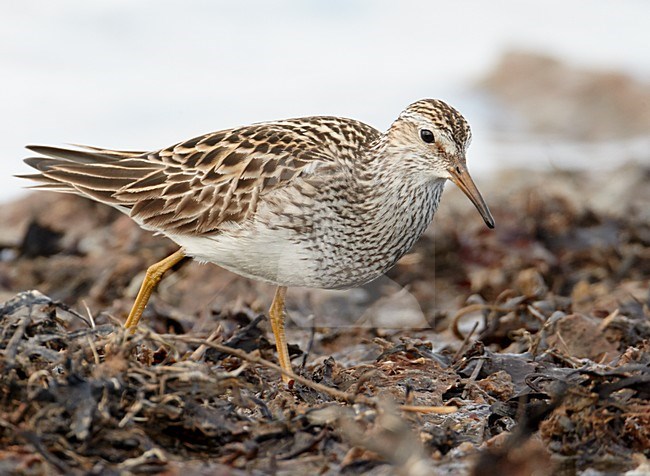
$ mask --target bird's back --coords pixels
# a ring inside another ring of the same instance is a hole
[[[142,226],[148,229],[176,234],[202,235],[216,233],[223,222],[240,223],[254,215],[260,202],[268,194],[280,188],[290,186],[297,177],[313,174],[324,165],[358,160],[362,150],[379,137],[380,133],[374,128],[355,120],[322,116],[262,123],[210,133],[153,152],[121,151],[82,146],[72,149],[43,146],[28,146],[37,156],[28,158],[24,161],[41,173],[21,176],[39,182],[34,188],[78,194],[112,206],[128,214]]]

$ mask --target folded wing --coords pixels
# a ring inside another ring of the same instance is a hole
[[[373,128],[357,121],[325,117],[315,117],[259,124],[207,134],[155,152],[119,151],[81,146],[75,149],[40,146],[27,146],[40,156],[28,158],[24,161],[41,173],[21,176],[39,182],[33,187],[82,195],[112,206],[128,214],[146,228],[180,234],[207,234],[216,232],[223,222],[240,222],[254,215],[261,197],[273,190],[290,185],[296,177],[311,174],[324,164],[333,163],[355,156],[359,149],[377,138],[380,133]]]

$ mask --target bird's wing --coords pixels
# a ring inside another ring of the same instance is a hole
[[[81,150],[36,146],[27,148],[42,155],[24,160],[41,173],[22,176],[41,183],[35,187],[84,195],[124,211],[146,228],[180,234],[207,234],[216,232],[223,222],[241,222],[254,214],[261,197],[270,192],[289,185],[296,177],[309,175],[323,165],[350,159],[379,136],[379,132],[370,126],[353,120],[325,117],[314,117],[260,124],[210,133],[152,153],[108,150],[86,147]]]

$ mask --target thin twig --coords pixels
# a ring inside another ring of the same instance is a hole
[[[191,360],[196,361],[200,360],[203,356],[208,347],[204,344],[202,344],[193,352],[189,358]],[[222,327],[220,323],[215,330],[207,337],[207,342],[211,342],[215,340],[222,332]]]
[[[459,347],[452,360],[455,363],[462,354],[467,346],[468,343],[470,339],[476,330],[480,322],[476,321],[470,332],[465,337],[460,347]]]
[[[315,326],[312,317],[312,324],[311,328],[310,337],[306,350],[303,356],[300,368],[301,374],[304,369],[306,365],[309,356],[312,350],[315,338],[316,327]]]
[[[489,310],[492,312],[507,312],[511,310],[492,304],[481,304],[472,304],[464,307],[457,311],[452,320],[451,330],[455,336],[459,339],[463,339],[466,337],[459,331],[459,323],[461,318],[467,314],[477,311]]]
[[[456,412],[459,408],[455,406],[428,406],[406,405],[400,405],[398,408],[406,412],[422,413],[427,414],[431,413],[440,414],[450,414]]]
[[[87,313],[91,328],[93,328],[93,330],[96,326],[92,313],[90,309],[85,300],[82,300],[82,303]]]
[[[274,363],[248,352],[213,342],[209,342],[204,339],[195,338],[183,336],[170,336],[166,338],[192,344],[205,345],[221,352],[235,356],[252,363],[261,365],[291,378],[296,382],[320,392],[325,393],[338,400],[350,403],[357,403],[366,399],[361,396],[357,396],[326,386],[290,372],[286,371]]]
[[[20,317],[20,320],[12,336],[9,340],[4,351],[7,367],[11,367],[14,365],[16,356],[21,342],[28,326],[32,321],[33,303],[30,302],[28,314]]]

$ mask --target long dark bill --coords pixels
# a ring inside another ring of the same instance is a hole
[[[466,167],[459,165],[449,170],[452,176],[452,181],[461,189],[474,205],[480,213],[486,224],[490,228],[494,228],[495,222],[486,203],[470,175]]]

